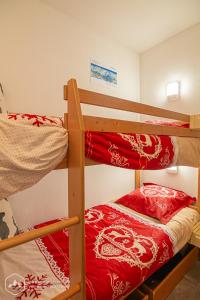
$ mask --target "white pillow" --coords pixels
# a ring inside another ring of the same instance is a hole
[[[17,233],[18,235],[18,229],[14,220],[12,210],[10,205],[7,199],[4,199],[0,200],[0,240],[6,239],[15,236]]]
[[[4,96],[3,91],[2,85],[0,82],[0,113],[7,113],[7,109]]]

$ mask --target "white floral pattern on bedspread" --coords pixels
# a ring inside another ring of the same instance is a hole
[[[65,291],[66,288],[69,288],[69,278],[64,276],[56,262],[51,256],[51,254],[46,251],[46,256],[44,256],[43,252],[34,241],[32,241],[0,253],[1,262],[0,263],[2,275],[0,279],[0,300],[31,300],[36,299],[47,300],[51,299],[60,293]],[[60,273],[63,276],[59,277]]]
[[[25,189],[35,184],[59,164],[59,163],[65,156],[67,149],[67,131],[63,126],[63,122],[60,118],[41,116],[33,114],[21,114],[12,113],[8,114],[0,114],[0,141],[1,145],[0,150],[0,199],[7,197],[17,192]]]
[[[199,219],[199,215],[194,209],[186,208],[181,211],[166,225],[160,224],[146,218],[146,216],[139,215],[132,210],[113,203],[94,207],[86,211],[86,222],[85,226],[86,232],[86,280],[87,300],[120,300],[121,296],[126,294],[139,285],[153,272],[159,268],[173,255],[183,247],[186,242],[190,239],[192,228]],[[5,251],[0,252],[0,268],[1,272],[0,281],[0,300],[31,300],[35,299],[44,300],[51,299],[68,288],[70,284],[69,277],[69,252],[68,233],[66,229],[49,235]],[[55,220],[35,226],[35,228],[40,228],[55,222]],[[9,293],[7,289],[13,293]]]

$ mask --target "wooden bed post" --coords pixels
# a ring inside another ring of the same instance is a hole
[[[198,168],[198,176],[197,174],[198,178],[198,188],[197,201],[196,206],[198,207],[199,213],[200,211],[200,168]]]
[[[75,78],[68,81],[68,116],[65,117],[65,124],[68,129],[69,148],[68,151],[68,201],[69,217],[76,216],[80,216],[80,223],[77,225],[70,228],[69,233],[69,247],[70,269],[70,277],[71,285],[79,283],[81,287],[80,292],[72,297],[71,299],[78,300],[82,300],[86,299],[85,290],[85,238],[84,215],[85,206],[84,191],[84,177],[85,155],[85,144],[84,125],[81,110],[79,94]]]
[[[141,171],[139,170],[135,170],[135,189],[140,188],[141,184]]]
[[[200,129],[200,115],[191,115],[190,118],[190,128],[193,129]],[[198,209],[199,213],[200,211],[200,168],[198,168],[198,190],[197,201],[196,205]]]

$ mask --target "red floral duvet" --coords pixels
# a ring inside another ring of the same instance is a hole
[[[174,249],[171,237],[165,230],[165,226],[152,224],[126,212],[126,211],[115,204],[97,206],[86,211],[86,240],[87,300],[116,300],[138,286],[149,276],[170,259],[174,254]],[[48,262],[50,256],[55,262],[55,264],[67,278],[69,274],[68,245],[68,236],[66,230],[52,234],[37,241],[38,246]]]

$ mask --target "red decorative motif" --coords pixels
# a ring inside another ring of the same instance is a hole
[[[150,183],[144,183],[143,187],[139,188],[117,200],[116,202],[136,211],[143,214],[157,219],[164,224],[165,224],[179,211],[183,208],[186,207],[196,201],[195,197],[191,197],[182,191],[180,191],[162,186]]]
[[[114,273],[108,273],[109,276],[111,281],[111,285],[113,290],[113,293],[112,300],[118,299],[117,298],[125,293],[128,289],[130,285],[129,281],[125,282],[119,280],[119,276]]]
[[[120,262],[125,262],[131,266],[136,266],[141,269],[148,268],[155,262],[158,250],[158,248],[152,237],[144,237],[143,235],[139,235],[131,229],[126,226],[122,225],[111,225],[111,226],[104,228],[97,237],[95,251],[97,257],[107,260],[114,259]]]
[[[86,234],[86,284],[87,300],[119,300],[121,296],[140,285],[142,281],[154,272],[174,254],[173,245],[169,236],[160,225],[153,225],[135,217],[135,216],[125,212],[116,204],[111,205],[102,205],[94,207],[86,211],[86,222],[85,226]],[[64,231],[59,231],[41,239],[45,247],[38,246],[48,263],[55,276],[62,281],[58,275],[58,269],[68,277],[69,273],[68,244],[68,237]],[[53,222],[49,222],[37,226],[37,228],[44,226]],[[167,248],[167,253],[163,258],[163,252]],[[52,263],[53,258],[54,264]]]
[[[173,162],[175,155],[176,146],[170,136],[161,136],[142,134],[132,134],[134,133],[126,134],[120,133],[98,132],[91,131],[86,133],[86,140],[85,153],[87,157],[102,163],[130,169],[161,169],[169,167]],[[188,127],[188,123],[159,121],[148,121],[147,123],[166,126],[184,127]]]
[[[169,167],[172,163],[174,158],[174,145],[171,137],[167,136],[160,136],[141,134],[125,134],[119,133],[97,132],[86,132],[86,139],[85,152],[87,157],[102,163],[130,169],[161,169]]]
[[[64,230],[53,233],[44,237],[40,239],[36,240],[36,243],[42,254],[43,254],[54,274],[63,285],[66,288],[70,287],[69,286],[69,254],[68,235],[66,235],[66,229],[64,229]],[[35,228],[39,228],[53,223],[56,221],[54,220],[55,221],[51,221],[35,226]]]
[[[27,274],[25,278],[25,285],[24,287],[24,282],[17,282],[14,287],[13,285],[13,290],[18,291],[19,291],[19,292],[18,296],[16,296],[15,300],[22,300],[26,298],[31,299],[39,299],[42,294],[42,291],[47,288],[49,288],[53,285],[48,281],[47,275],[36,276],[31,274]],[[24,291],[21,292],[21,289],[22,290]]]
[[[16,120],[24,119],[31,122],[32,125],[39,127],[45,124],[51,124],[53,125],[58,124],[55,119],[50,118],[46,116],[42,116],[34,114],[24,114],[16,113],[12,113],[7,115],[9,119],[17,121]],[[57,120],[59,120],[59,124],[61,123],[62,125],[62,120],[58,118]]]

